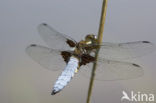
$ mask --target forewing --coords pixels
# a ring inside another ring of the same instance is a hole
[[[145,41],[136,41],[136,42],[120,43],[116,44],[118,43],[113,43],[103,42],[100,49],[99,53],[99,57],[111,60],[122,60],[126,59],[133,58],[145,55],[149,53],[150,53],[156,49],[155,44],[154,46],[151,42]]]
[[[43,23],[44,24],[41,24],[38,26],[38,30],[40,35],[50,48],[56,49],[69,50],[73,47],[75,47],[76,43],[77,42],[70,37],[57,31],[53,28],[51,27],[47,24]]]
[[[132,79],[137,78],[143,75],[144,73],[142,67],[138,65],[133,63],[123,62],[110,60],[102,59],[98,59],[96,72],[95,77],[96,80],[106,81],[117,80],[121,80]],[[81,68],[80,69],[81,74],[85,76],[86,77],[90,77],[93,65],[94,64],[90,63],[85,66],[81,66],[83,67]]]
[[[34,44],[31,45],[26,48],[26,52],[33,60],[37,62],[42,66],[45,68],[49,69],[50,70],[55,70],[64,69],[64,68],[66,64],[64,61],[64,60],[61,55],[61,51],[60,50],[56,50],[52,49],[42,46]]]

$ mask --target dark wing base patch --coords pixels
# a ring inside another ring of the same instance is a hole
[[[71,58],[71,53],[66,51],[62,51],[61,54],[65,62],[68,63],[70,56]]]
[[[95,57],[91,56],[88,54],[83,54],[81,57],[80,67],[82,65],[86,65],[87,63],[94,62],[95,61]]]
[[[66,43],[71,47],[75,47],[76,46],[75,42],[74,42],[71,40],[67,39]]]
[[[81,65],[79,66],[83,65],[86,65],[87,63],[94,62],[95,61],[95,57],[91,56],[88,54],[85,54],[81,55],[80,59],[81,57],[80,61],[81,60],[79,64]],[[61,54],[65,62],[68,63],[69,59],[72,55],[71,53],[66,51],[62,51]]]

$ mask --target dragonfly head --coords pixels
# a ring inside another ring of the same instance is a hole
[[[86,44],[90,44],[97,43],[97,36],[93,34],[88,34],[85,38]]]

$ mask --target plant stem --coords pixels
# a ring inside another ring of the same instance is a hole
[[[104,26],[106,16],[107,2],[109,0],[103,0],[102,8],[101,12],[101,16],[100,21],[98,35],[98,43],[101,44],[103,38]],[[97,63],[96,61],[93,65],[91,76],[90,81],[88,92],[87,100],[86,103],[90,103],[91,96],[94,82],[96,67],[97,67]],[[96,52],[95,57],[97,61],[99,50],[100,50],[99,48]]]

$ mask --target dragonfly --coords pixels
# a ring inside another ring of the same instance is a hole
[[[92,67],[95,62],[97,63],[97,67],[95,79],[104,81],[111,80],[121,80],[132,79],[140,77],[144,74],[143,68],[139,65],[134,63],[128,62],[123,61],[125,60],[141,56],[150,53],[155,50],[155,48],[154,44],[148,41],[139,41],[123,43],[117,43],[103,42],[99,45],[98,40],[95,35],[91,34],[86,35],[85,39],[78,42],[69,36],[59,32],[52,27],[45,23],[43,23],[38,26],[38,30],[41,37],[47,44],[49,46],[44,46],[36,44],[32,44],[27,47],[26,49],[26,53],[34,60],[39,63],[43,67],[53,71],[62,70],[61,74],[60,75],[57,79],[53,87],[53,89],[51,95],[54,95],[59,92],[69,83],[76,73],[80,72],[79,73],[86,77],[89,77],[91,73]],[[98,52],[99,57],[95,59],[95,54],[97,50],[99,50],[99,54]]]

